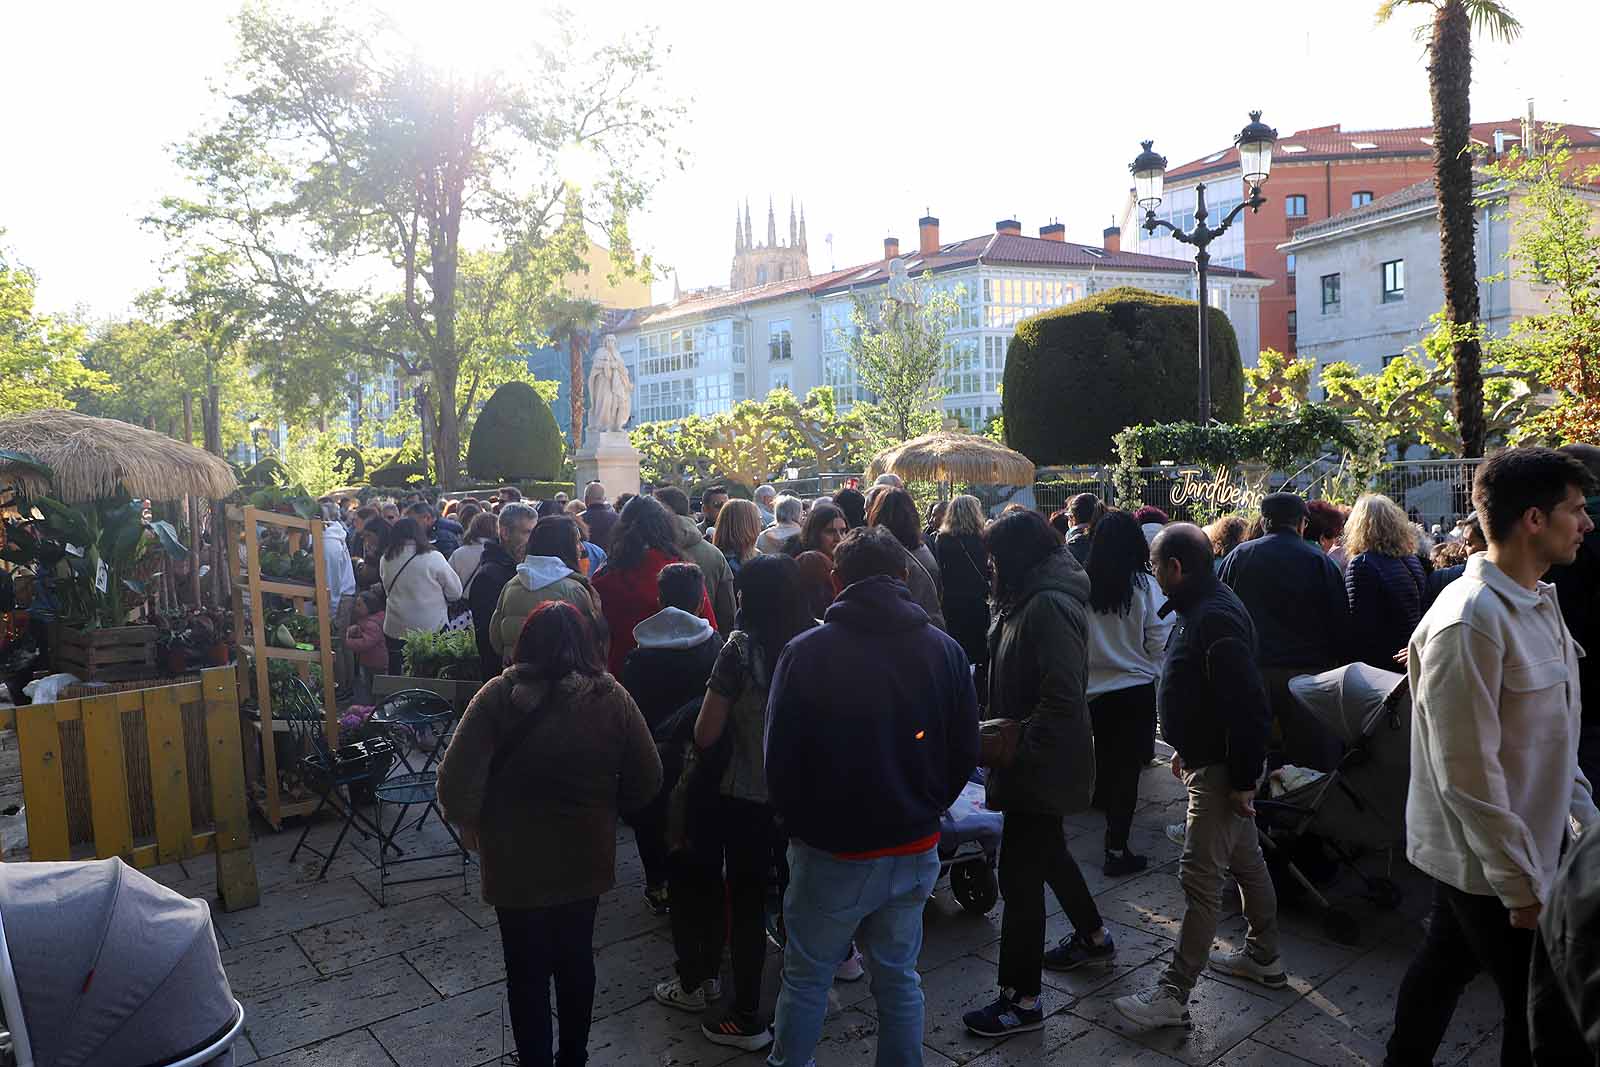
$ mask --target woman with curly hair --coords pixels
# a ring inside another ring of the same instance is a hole
[[[1395,655],[1406,646],[1424,610],[1426,575],[1417,554],[1417,534],[1404,511],[1384,494],[1368,494],[1358,498],[1344,526],[1344,546],[1349,558],[1344,580],[1350,609],[1353,658],[1382,669],[1395,670]]]

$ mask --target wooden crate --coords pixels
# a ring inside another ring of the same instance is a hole
[[[156,673],[157,628],[149,624],[84,630],[66,626],[61,627],[59,644],[51,653],[57,670],[73,674],[82,681],[122,681],[153,677]]]

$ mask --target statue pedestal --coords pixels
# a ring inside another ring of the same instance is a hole
[[[631,445],[627,431],[607,431],[589,434],[582,449],[575,456],[576,498],[580,499],[585,485],[590,481],[599,481],[605,488],[609,500],[623,493],[639,493],[641,485],[639,452]]]

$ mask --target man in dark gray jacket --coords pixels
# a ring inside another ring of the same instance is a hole
[[[1169,600],[1161,612],[1177,611],[1158,690],[1158,709],[1165,737],[1175,748],[1171,771],[1185,782],[1188,793],[1187,830],[1178,874],[1187,899],[1177,949],[1156,984],[1144,991],[1117,998],[1113,1005],[1124,1018],[1143,1027],[1188,1025],[1187,1001],[1204,967],[1252,980],[1270,988],[1282,988],[1287,980],[1279,957],[1275,891],[1259,845],[1253,800],[1262,771],[1270,720],[1266,694],[1258,667],[1256,630],[1240,599],[1213,575],[1210,539],[1195,525],[1177,522],[1164,528],[1151,546],[1156,578]],[[1232,953],[1213,952],[1224,877],[1231,872],[1238,885],[1247,922],[1246,946]]]

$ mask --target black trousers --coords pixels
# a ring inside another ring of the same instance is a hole
[[[1397,999],[1394,1030],[1387,1046],[1386,1067],[1430,1067],[1463,990],[1480,971],[1487,970],[1498,988],[1504,1009],[1501,1067],[1524,1067],[1531,1063],[1527,1025],[1527,1001],[1530,961],[1536,931],[1511,928],[1507,909],[1497,897],[1472,895],[1436,881],[1426,937],[1401,984]]]
[[[587,1061],[587,1048],[596,982],[593,939],[598,899],[592,898],[546,908],[523,909],[497,908],[507,975],[507,1000],[520,1062],[528,1067],[582,1067]],[[560,1050],[552,1057],[552,1018],[550,1008],[550,988],[553,979],[560,1038]]]
[[[773,838],[773,809],[768,805],[727,797],[718,797],[714,817],[698,820],[690,847],[672,854],[668,881],[671,924],[677,956],[677,971],[683,987],[689,991],[719,974],[725,930],[731,945],[736,1010],[753,1015],[759,1012],[762,972],[766,951],[764,909]]]
[[[1061,816],[1024,812],[1005,812],[999,863],[999,886],[1004,902],[998,978],[1000,987],[1013,989],[1018,996],[1036,996],[1040,993],[1046,921],[1044,888],[1047,883],[1061,902],[1076,931],[1087,936],[1104,925],[1074,857],[1067,850]]]
[[[1093,732],[1096,767],[1094,806],[1105,813],[1107,824],[1104,847],[1108,850],[1120,851],[1127,848],[1130,827],[1138,799],[1139,777],[1148,761],[1154,738],[1155,714],[1155,688],[1153,683],[1106,692],[1090,699],[1089,704]]]
[[[403,654],[404,640],[385,636],[386,649],[388,653],[390,674],[398,676],[404,675]]]
[[[633,829],[637,848],[646,877],[647,887],[658,890],[669,882],[669,859],[667,838],[670,804],[670,786],[665,784],[654,800],[644,808],[623,816],[624,823]]]

